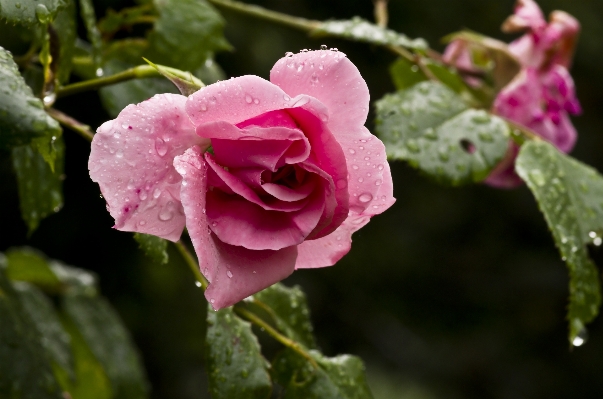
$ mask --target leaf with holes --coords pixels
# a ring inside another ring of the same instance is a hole
[[[388,156],[393,159],[407,160],[410,164],[441,183],[455,185],[467,184],[485,179],[493,168],[502,160],[507,150],[510,133],[508,126],[503,120],[484,111],[469,109],[460,96],[440,83],[428,81],[419,83],[409,89],[385,96],[375,104],[377,109],[376,131],[385,144]]]
[[[534,195],[552,233],[553,237],[562,257],[567,263],[570,274],[570,300],[568,316],[570,327],[569,339],[571,343],[581,332],[585,325],[594,319],[598,313],[601,301],[601,291],[598,271],[588,254],[587,245],[601,246],[603,234],[603,177],[593,169],[560,152],[550,144],[543,141],[534,141],[523,145],[516,161],[516,172],[527,184]]]
[[[62,189],[64,162],[64,144],[62,138],[55,140],[54,147],[56,152],[55,167],[54,172],[42,156],[29,145],[19,146],[12,149],[12,159],[17,178],[21,211],[22,218],[28,226],[30,235],[35,230],[43,219],[59,211],[63,205],[63,194]]]
[[[283,399],[320,399],[324,398],[335,399],[369,399],[373,397],[366,381],[365,368],[360,358],[349,355],[341,355],[331,358],[326,357],[317,351],[310,351],[310,355],[314,361],[314,365],[309,361],[290,349],[286,349],[277,355],[272,364],[272,373],[274,380],[285,389]]]
[[[167,247],[168,241],[159,237],[147,234],[139,233],[134,233],[134,238],[138,243],[141,250],[150,258],[154,261],[161,264],[168,264],[168,258]]]
[[[65,0],[0,0],[0,23],[3,19],[12,24],[32,25],[38,23],[38,16],[52,19],[56,15],[57,11],[65,6],[66,2]]]
[[[323,22],[311,32],[311,35],[318,36],[334,36],[372,44],[383,45],[397,46],[420,50],[424,50],[428,47],[427,42],[423,39],[410,39],[405,35],[389,29],[383,28],[358,17],[355,17],[349,20],[334,20]]]
[[[11,148],[15,146],[28,144],[35,138],[47,139],[60,136],[61,130],[57,122],[45,113],[41,100],[34,96],[30,87],[26,84],[9,52],[0,47],[0,133],[0,148]]]
[[[277,327],[282,332],[291,339],[308,348],[313,349],[317,347],[313,334],[313,330],[309,315],[308,305],[305,295],[299,286],[289,288],[279,283],[277,283],[253,296],[253,302],[257,304],[266,311]]]
[[[270,397],[272,385],[267,369],[269,365],[260,352],[260,346],[248,322],[242,320],[234,314],[230,307],[216,312],[209,306],[207,314],[206,355],[209,380],[209,389],[213,399],[261,399]]]

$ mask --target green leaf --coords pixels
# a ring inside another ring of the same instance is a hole
[[[153,31],[149,34],[148,39],[150,45],[145,57],[156,62],[180,69],[193,71],[202,66],[205,61],[212,56],[214,52],[231,48],[222,33],[224,21],[218,12],[204,0],[154,0],[155,6],[160,16],[155,23]]]
[[[309,361],[290,349],[286,349],[275,358],[272,364],[273,368],[272,373],[274,380],[284,387],[285,391],[283,399],[371,399],[372,395],[366,380],[364,365],[359,357],[348,355],[342,355],[332,358],[325,357],[317,351],[309,351],[319,368],[315,368]]]
[[[132,343],[129,335],[118,316],[105,299],[101,297],[79,294],[67,294],[63,299],[63,307],[65,314],[73,323],[96,358],[103,367],[110,381],[115,399],[134,399],[147,397],[147,387],[143,370],[137,353]]]
[[[271,393],[271,381],[267,370],[269,365],[260,352],[260,346],[248,322],[242,320],[234,314],[231,308],[223,309],[216,312],[208,304],[207,320],[206,353],[207,365],[209,372],[209,389],[213,399],[250,399],[269,398]]]
[[[187,96],[187,97],[200,89],[205,86],[202,81],[195,77],[189,71],[188,77],[184,78],[174,73],[174,69],[172,68],[161,65],[157,65],[148,60],[145,57],[144,59],[147,63],[153,67],[162,75],[172,82],[178,89],[182,95]]]
[[[405,35],[392,30],[380,27],[359,17],[355,17],[350,20],[333,20],[320,23],[322,24],[310,33],[315,36],[334,36],[373,44],[398,46],[420,50],[424,50],[428,48],[427,42],[423,39],[410,39]]]
[[[29,234],[33,233],[44,218],[59,211],[63,205],[63,198],[62,187],[64,164],[64,144],[62,138],[58,138],[54,143],[56,154],[55,167],[53,171],[42,155],[35,151],[31,145],[20,146],[12,148],[12,156],[13,166],[16,173],[19,193],[21,214],[29,229]]]
[[[134,239],[139,243],[139,248],[143,250],[145,254],[156,262],[162,264],[168,264],[168,256],[167,249],[168,241],[159,237],[147,234],[139,233],[134,233]]]
[[[65,331],[62,326],[58,315],[51,302],[39,289],[32,285],[24,282],[19,282],[14,285],[20,297],[21,303],[37,329],[42,338],[41,343],[52,362],[53,369],[60,368],[60,370],[55,370],[61,375],[65,375],[72,379],[75,378],[73,356],[71,352],[71,340],[69,335]],[[63,389],[68,389],[64,385]]]
[[[41,18],[48,17],[53,18],[59,9],[65,6],[65,0],[0,0],[0,21],[3,19],[12,24],[20,23],[18,24],[30,25],[38,22],[38,16],[43,17]]]
[[[7,265],[6,274],[11,280],[28,282],[42,287],[48,290],[54,291],[58,290],[61,284],[59,279],[51,268],[47,260],[44,255],[31,248],[26,247],[17,249],[15,248],[9,249],[6,253],[6,261]]]
[[[92,0],[79,0],[80,9],[80,13],[85,25],[88,39],[92,46],[92,54],[93,62],[96,67],[100,66],[101,61],[102,41],[100,32],[97,26],[96,17]],[[97,76],[102,74],[102,69],[97,71]]]
[[[5,275],[6,261],[0,253],[0,392],[3,398],[63,399],[60,388],[53,375],[50,363],[40,342],[40,337],[33,323],[20,303],[18,295]]]
[[[33,138],[49,139],[60,136],[61,130],[58,123],[44,112],[42,101],[34,96],[30,88],[19,73],[18,69],[9,52],[0,47],[0,147],[11,148],[15,146],[29,144]]]
[[[60,374],[55,371],[61,384],[69,393],[72,399],[112,399],[114,398],[110,380],[102,366],[93,353],[80,332],[72,320],[63,313],[60,318],[65,331],[70,335],[71,349],[74,359],[75,379],[71,379],[66,373]]]
[[[468,109],[462,98],[440,83],[428,81],[419,83],[409,89],[387,95],[376,103],[377,113],[376,130],[386,146],[388,157],[405,160],[442,184],[458,185],[482,181],[504,156],[507,150],[510,133],[509,128],[503,120],[484,111]]]
[[[592,168],[577,161],[561,153],[550,144],[540,140],[527,143],[523,145],[516,161],[516,171],[527,184],[534,195],[551,231],[556,244],[569,269],[570,279],[570,300],[568,316],[569,324],[569,339],[571,343],[580,334],[585,325],[596,317],[601,303],[600,277],[596,267],[588,256],[587,245],[591,244],[598,246],[602,244],[603,228],[603,177]]]
[[[277,283],[253,296],[254,303],[258,304],[270,315],[278,329],[289,338],[306,347],[312,349],[317,347],[313,333],[313,328],[310,320],[307,302],[305,295],[299,286],[289,288],[279,283]]]
[[[144,5],[124,8],[117,12],[111,9],[109,9],[103,19],[99,20],[98,27],[104,37],[110,37],[119,30],[125,27],[129,27],[137,23],[144,22],[151,22],[155,17],[152,13],[154,8],[149,4]]]
[[[424,72],[415,64],[404,58],[398,58],[390,67],[390,74],[395,85],[398,90],[404,90],[409,88],[420,82],[428,80]],[[435,61],[427,59],[423,61],[424,66],[442,83],[457,93],[469,92],[470,90],[456,71],[442,64]]]
[[[67,6],[58,12],[56,17],[52,23],[52,27],[56,33],[57,37],[58,51],[56,75],[57,79],[60,84],[68,82],[72,66],[72,60],[75,53],[75,44],[77,36],[76,27],[76,13],[75,0],[66,0]]]

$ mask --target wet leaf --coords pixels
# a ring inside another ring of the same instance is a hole
[[[101,62],[102,41],[100,32],[97,26],[97,21],[92,0],[79,0],[80,13],[86,29],[88,39],[91,45],[92,51],[92,57],[95,67],[99,67]],[[99,70],[96,75],[101,75],[102,70]]]
[[[36,137],[45,141],[49,140],[54,136],[58,138],[61,134],[61,130],[57,122],[45,113],[41,100],[34,96],[31,89],[25,82],[21,75],[9,52],[0,47],[0,147],[7,148],[28,144]]]
[[[30,25],[38,23],[38,15],[44,18],[54,18],[58,10],[66,5],[66,0],[0,0],[0,21],[3,19],[12,24],[17,24]]]
[[[14,281],[22,281],[31,283],[49,290],[56,291],[60,289],[61,282],[50,266],[45,256],[32,248],[25,247],[23,248],[11,248],[6,253],[6,262],[7,266],[6,273],[9,278]]]
[[[2,397],[11,398],[63,399],[59,385],[54,378],[50,362],[40,342],[40,337],[35,326],[22,305],[16,292],[5,274],[6,262],[4,258],[0,253],[0,393]]]
[[[428,81],[419,83],[406,90],[387,95],[376,103],[377,112],[376,131],[386,146],[388,156],[392,159],[405,160],[440,183],[454,185],[466,184],[483,180],[504,156],[507,150],[510,133],[507,125],[503,120],[484,111],[469,109],[461,97],[440,83]]]
[[[162,264],[168,264],[168,256],[167,249],[168,241],[159,237],[147,234],[139,233],[134,233],[134,239],[138,242],[139,246],[147,256],[156,262]]]
[[[52,23],[52,26],[56,33],[58,47],[58,51],[56,76],[60,84],[68,82],[72,66],[72,61],[75,51],[75,44],[77,36],[76,27],[76,13],[75,0],[64,0],[67,4],[66,7],[59,11],[56,17]]]
[[[334,36],[373,44],[399,46],[419,50],[423,50],[428,47],[427,42],[423,39],[410,39],[405,35],[392,30],[380,27],[359,17],[355,17],[350,20],[332,20],[321,23],[311,34],[315,36]]]
[[[201,81],[189,72],[188,77],[183,77],[176,74],[173,68],[168,67],[161,65],[157,65],[146,59],[144,59],[147,63],[153,67],[162,75],[173,83],[178,89],[182,95],[187,96],[192,94],[200,89],[205,86],[202,81]]]
[[[232,308],[228,308],[215,312],[208,303],[207,322],[206,351],[207,367],[209,371],[209,387],[212,399],[257,399],[270,397],[272,387],[268,370],[269,365],[260,352],[260,346],[248,322],[242,320],[232,312]]]
[[[32,145],[17,146],[12,149],[12,155],[13,167],[16,173],[19,193],[20,205],[22,218],[28,226],[29,234],[33,233],[43,219],[59,211],[63,205],[63,195],[62,188],[64,164],[64,142],[59,136],[52,145],[55,150],[55,165],[54,172],[42,155],[33,149]]]
[[[569,334],[570,344],[580,334],[586,324],[593,320],[598,313],[601,302],[601,293],[599,272],[588,255],[587,245],[601,246],[603,234],[603,177],[595,170],[560,152],[550,144],[540,140],[527,143],[523,145],[516,161],[516,171],[527,184],[534,195],[551,231],[562,258],[566,261],[570,274]]]
[[[359,357],[348,355],[341,355],[332,358],[324,357],[319,351],[310,351],[310,355],[316,363],[318,368],[314,367],[309,361],[290,349],[286,349],[275,358],[272,364],[273,368],[272,373],[274,380],[284,387],[285,391],[283,399],[369,399],[373,397],[367,384],[364,365]]]
[[[277,283],[253,296],[254,302],[260,305],[262,309],[266,310],[269,315],[278,329],[286,336],[307,348],[313,349],[317,347],[313,333],[313,328],[310,320],[307,302],[305,295],[299,286],[289,288],[279,283]]]
[[[82,294],[68,293],[63,299],[63,307],[65,314],[77,329],[95,357],[103,367],[111,383],[114,399],[134,399],[147,397],[147,387],[144,372],[140,364],[140,360],[129,335],[118,316],[106,300],[102,297]]]

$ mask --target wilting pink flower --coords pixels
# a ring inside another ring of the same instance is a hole
[[[245,76],[207,86],[189,97],[171,94],[158,95],[142,103],[126,107],[117,118],[102,125],[94,138],[89,164],[91,178],[99,184],[117,229],[151,234],[176,241],[186,226],[196,251],[202,272],[210,283],[205,295],[216,310],[226,307],[288,276],[294,269],[332,266],[350,250],[352,234],[394,203],[392,181],[383,144],[364,127],[369,105],[368,89],[358,70],[342,53],[323,50],[299,53],[279,60],[272,69],[270,82],[255,76]]]
[[[522,66],[520,73],[498,94],[493,106],[494,112],[518,124],[526,127],[553,144],[560,150],[567,153],[573,148],[577,135],[568,115],[581,113],[580,105],[576,97],[574,83],[568,71],[579,28],[577,20],[565,12],[556,11],[551,14],[548,24],[538,6],[533,0],[518,0],[514,14],[505,21],[502,28],[506,32],[515,32],[527,29],[527,33],[509,45],[509,51],[518,59]],[[522,183],[514,171],[514,163],[518,149],[515,143],[511,142],[508,154],[486,180],[488,184],[498,187],[514,187]]]

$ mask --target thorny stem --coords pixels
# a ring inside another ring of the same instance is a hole
[[[207,290],[208,282],[205,278],[200,271],[199,266],[197,262],[194,258],[192,254],[181,240],[174,243],[176,247],[195,276],[197,280],[201,285],[201,286],[204,291]]]
[[[79,134],[87,140],[91,142],[95,134],[91,131],[89,126],[84,124],[80,122],[68,115],[54,108],[47,108],[46,111],[50,116],[56,120],[62,125],[74,131]]]
[[[263,329],[275,339],[285,346],[293,350],[306,359],[317,370],[319,366],[309,353],[304,350],[298,343],[286,337],[279,332],[263,320],[251,312],[247,310],[235,305],[234,309],[236,313],[245,318],[257,326]]]
[[[388,3],[388,0],[373,0],[374,6],[374,14],[377,25],[383,28],[387,27],[388,19],[388,11],[387,7]]]

